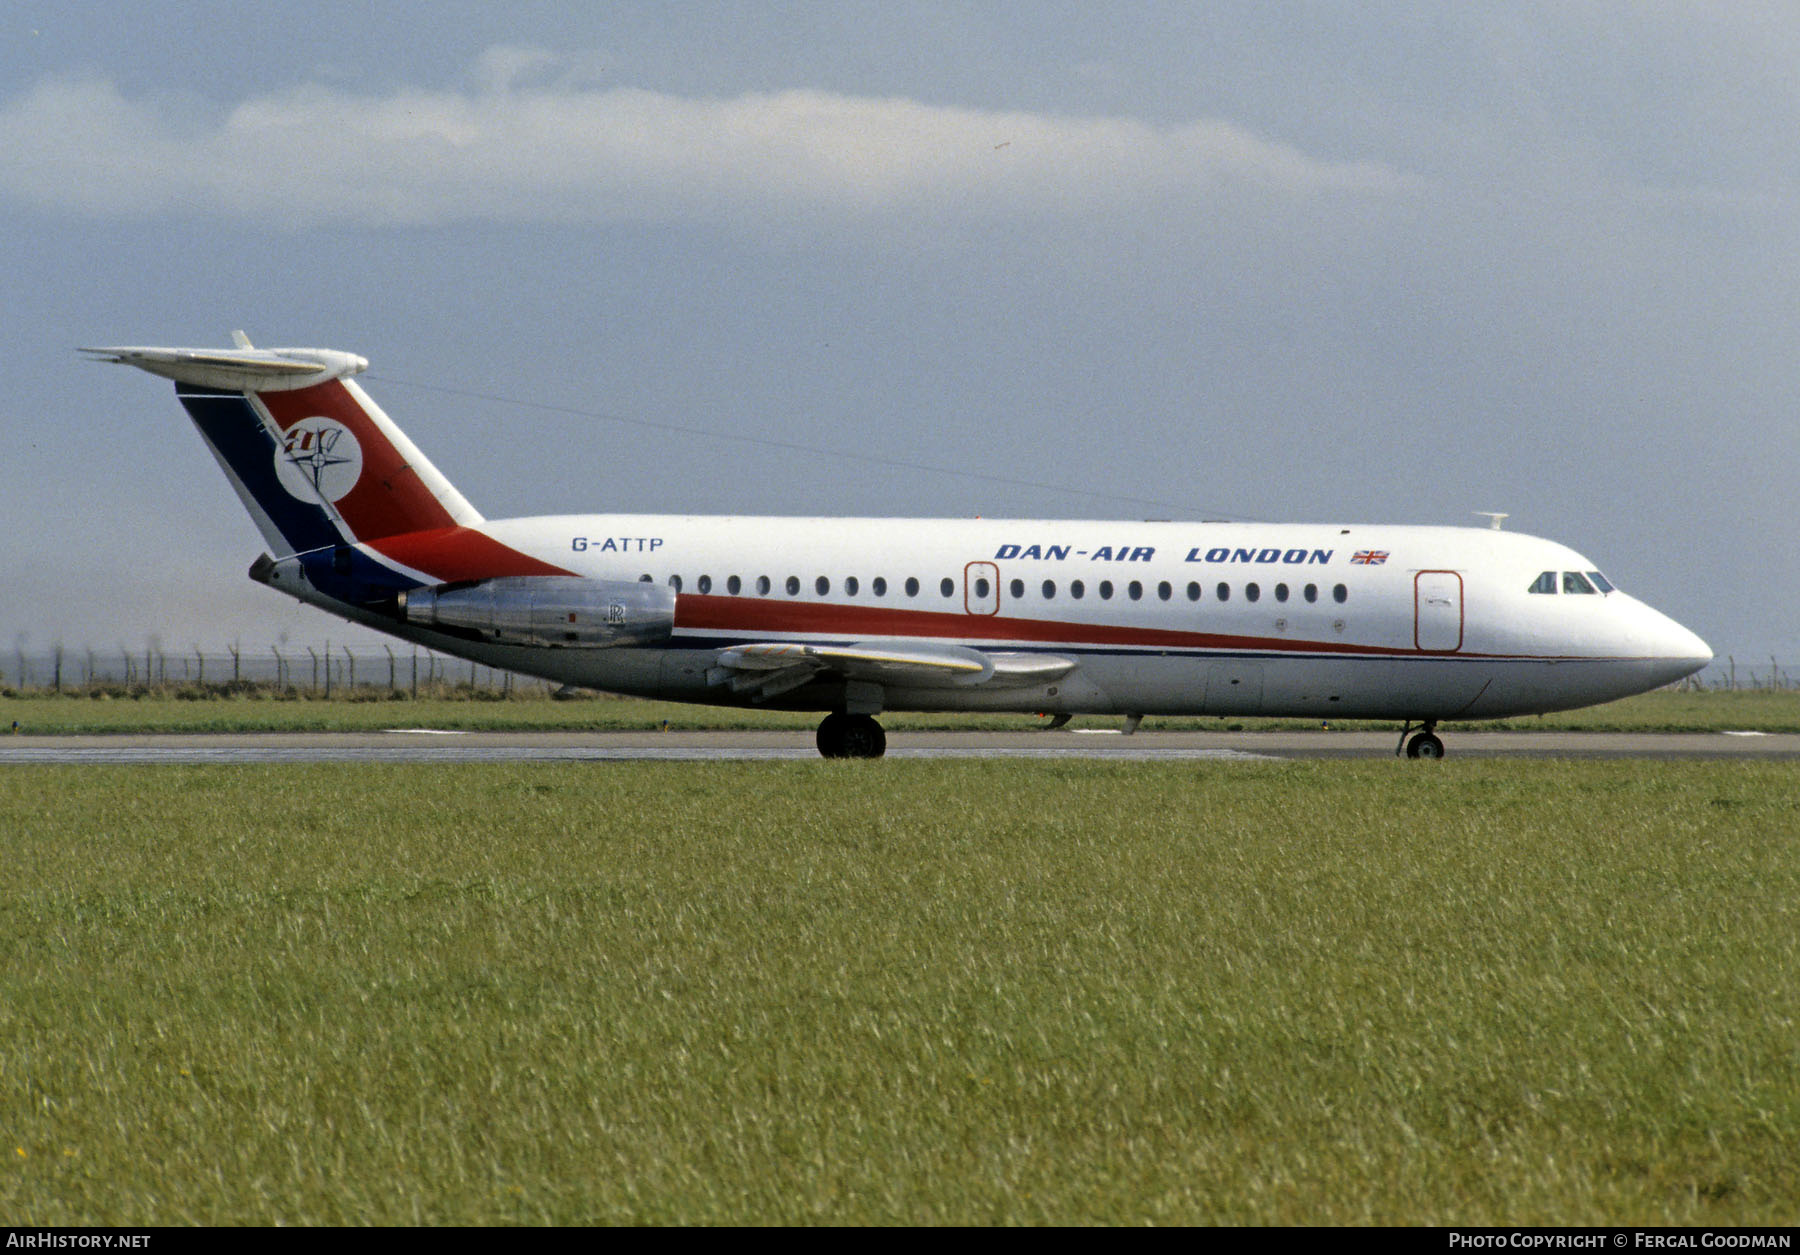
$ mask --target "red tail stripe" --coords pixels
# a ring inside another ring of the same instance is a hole
[[[370,543],[370,547],[399,564],[427,574],[440,582],[528,575],[569,575],[574,573],[520,552],[474,529],[454,526],[445,528],[384,537]]]
[[[289,392],[266,392],[257,394],[283,432],[309,417],[326,417],[348,428],[361,446],[364,470],[356,486],[334,505],[358,541],[455,525],[453,518],[341,382],[335,381]]]

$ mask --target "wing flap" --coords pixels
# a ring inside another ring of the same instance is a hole
[[[839,645],[792,642],[758,642],[721,651],[714,683],[729,683],[734,692],[755,691],[755,700],[765,700],[825,674],[892,687],[939,688],[978,686],[1023,687],[1052,682],[1075,668],[1075,660],[1055,655],[1015,652],[986,652],[948,643],[911,640],[878,640]]]

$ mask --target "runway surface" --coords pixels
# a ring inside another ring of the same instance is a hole
[[[461,733],[399,728],[384,732],[345,733],[0,737],[0,764],[222,764],[363,762],[418,763],[597,761],[817,761],[811,732],[705,732]],[[1000,758],[1117,761],[1265,761],[1287,759],[1393,758],[1398,737],[1392,732],[1330,731],[1267,733],[1143,732],[1127,737],[1114,732],[889,732],[888,759]],[[1450,757],[1800,760],[1800,735],[1729,733],[1679,734],[1529,732],[1446,732],[1442,733]]]

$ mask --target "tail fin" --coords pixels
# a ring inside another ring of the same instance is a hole
[[[350,377],[368,367],[365,358],[329,349],[255,349],[239,331],[236,348],[227,350],[139,347],[84,348],[99,360],[131,365],[175,381],[178,396],[277,556],[299,554],[411,533],[478,524],[483,518]]]

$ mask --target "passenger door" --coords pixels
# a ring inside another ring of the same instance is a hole
[[[1455,571],[1420,571],[1415,574],[1415,648],[1427,652],[1455,652],[1461,648],[1464,625],[1462,577]]]

